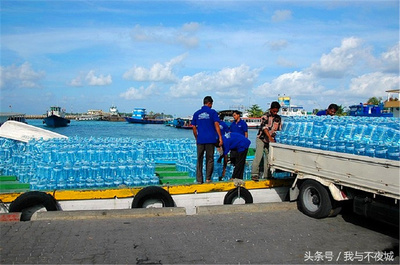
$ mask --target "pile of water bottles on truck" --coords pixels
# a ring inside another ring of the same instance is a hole
[[[371,117],[339,116],[306,116],[288,117],[284,119],[282,130],[277,133],[275,142],[291,145],[352,154],[394,160],[400,160],[399,152],[400,144],[400,119],[391,117]]]
[[[138,140],[133,138],[91,137],[76,137],[63,138],[31,140],[27,143],[12,140],[0,137],[0,175],[15,176],[21,183],[29,183],[32,190],[49,190],[117,187],[121,185],[135,186],[159,185],[160,181],[155,172],[156,163],[176,163],[178,171],[187,171],[195,183],[196,179],[196,144],[194,139],[156,139]],[[216,182],[222,171],[222,165],[215,162],[215,168],[213,178]],[[225,179],[229,179],[234,169],[229,164]],[[246,166],[246,176],[250,179],[250,168]],[[216,162],[219,155],[216,151]]]

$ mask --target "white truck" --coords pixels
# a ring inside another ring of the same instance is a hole
[[[390,160],[309,148],[275,143],[270,143],[269,158],[272,171],[279,170],[291,172],[295,178],[290,191],[290,201],[297,200],[299,210],[312,218],[322,218],[337,215],[345,205],[351,204],[354,213],[395,225],[399,225],[399,207],[400,191],[399,187],[400,161]]]

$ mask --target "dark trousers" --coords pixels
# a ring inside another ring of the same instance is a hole
[[[204,153],[206,153],[206,180],[211,180],[212,172],[213,174],[214,164],[214,159],[215,145],[213,144],[197,144],[197,157],[196,174],[197,182],[203,183],[203,167]]]
[[[248,153],[248,149],[244,150],[246,151],[241,152],[237,152],[235,153],[234,170],[232,176],[232,178],[243,179],[244,172],[247,154]]]

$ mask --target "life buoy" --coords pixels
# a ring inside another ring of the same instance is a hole
[[[151,186],[144,188],[137,193],[132,203],[132,208],[144,208],[151,207],[150,204],[155,203],[161,204],[161,207],[174,207],[175,205],[173,199],[169,193],[167,191],[160,187],[154,186]]]
[[[249,204],[253,203],[253,198],[251,194],[246,188],[242,187],[238,187],[236,188],[231,190],[225,195],[224,200],[224,204],[233,204],[236,199],[238,198],[242,198],[245,202],[245,204]]]
[[[31,191],[22,194],[18,197],[11,203],[9,208],[9,212],[21,212],[21,221],[29,221],[31,218],[34,212],[44,208],[48,211],[56,211],[60,209],[58,204],[54,197],[46,193],[37,191]]]

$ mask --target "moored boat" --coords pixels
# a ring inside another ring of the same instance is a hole
[[[194,127],[191,124],[191,118],[178,118],[173,120],[173,127],[181,129],[191,129]]]
[[[288,96],[280,96],[282,97],[278,97],[278,101],[281,106],[281,108],[279,114],[282,116],[307,116],[307,113],[305,109],[301,106],[296,106],[291,104],[291,98]]]
[[[377,105],[365,104],[359,103],[361,104],[349,106],[350,112],[349,111],[349,116],[354,116],[373,117],[393,117],[393,113],[385,112],[383,103]]]
[[[261,117],[242,117],[241,119],[245,121],[247,123],[248,127],[248,129],[259,129],[260,127],[261,121]]]
[[[166,120],[162,119],[151,119],[147,117],[145,108],[135,108],[133,111],[132,116],[130,117],[124,117],[127,122],[131,123],[150,124],[164,124]]]
[[[70,122],[70,120],[66,118],[65,117],[65,111],[61,109],[61,107],[56,106],[52,106],[47,112],[47,117],[42,121],[49,127],[55,127],[53,128],[60,127],[66,127]]]

